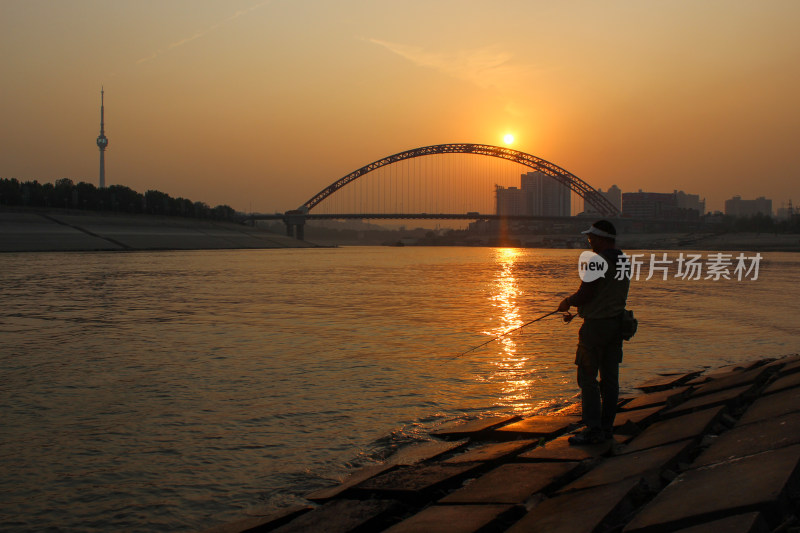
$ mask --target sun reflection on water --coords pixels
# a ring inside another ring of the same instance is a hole
[[[532,376],[536,370],[531,368],[531,358],[529,354],[520,352],[517,338],[522,332],[513,334],[499,339],[493,349],[496,354],[488,361],[495,368],[489,375],[487,381],[497,384],[499,388],[498,403],[511,407],[516,411],[530,410],[531,388],[533,384]],[[495,337],[520,326],[524,323],[522,316],[525,310],[521,308],[524,291],[520,286],[520,281],[517,273],[518,265],[522,255],[522,250],[513,248],[503,248],[496,251],[497,274],[492,281],[489,298],[497,313],[493,328],[483,333],[490,337]]]

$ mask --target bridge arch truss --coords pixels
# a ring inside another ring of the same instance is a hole
[[[440,154],[471,154],[502,159],[514,162],[541,172],[551,177],[581,197],[585,203],[593,207],[603,216],[619,216],[619,211],[611,202],[586,182],[562,168],[550,162],[527,153],[512,149],[489,145],[465,143],[455,143],[426,146],[405,151],[377,160],[346,175],[320,191],[299,207],[299,211],[306,213],[338,190],[367,174],[379,168],[409,159]]]

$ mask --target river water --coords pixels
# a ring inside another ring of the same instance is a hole
[[[579,284],[576,250],[352,247],[331,249],[107,253],[0,254],[2,349],[0,353],[0,529],[7,531],[198,530],[233,518],[250,508],[278,508],[302,501],[302,495],[342,479],[353,468],[379,460],[405,444],[428,439],[426,432],[450,421],[502,413],[550,413],[576,402],[573,359],[579,320],[567,325],[554,316],[461,357],[460,352],[549,311]],[[800,255],[763,252],[758,271],[738,281],[731,266],[729,279],[679,279],[675,262],[665,282],[660,274],[632,281],[629,305],[640,319],[640,332],[626,347],[622,369],[623,393],[657,373],[699,369],[798,352]]]

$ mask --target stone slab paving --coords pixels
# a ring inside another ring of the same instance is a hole
[[[754,369],[760,367],[762,368],[777,360],[774,358],[765,358],[752,361],[748,364],[745,364],[744,367],[745,370],[749,370]]]
[[[387,459],[388,463],[396,465],[411,465],[430,460],[457,449],[465,445],[468,441],[465,439],[457,441],[431,441],[416,443],[401,448]]]
[[[480,462],[469,464],[439,464],[420,466],[402,466],[375,477],[370,478],[355,486],[354,489],[363,492],[382,494],[392,498],[401,498],[415,500],[426,497],[426,494],[450,484],[454,484],[467,477],[470,472],[483,466]]]
[[[649,393],[647,393],[634,398],[625,404],[624,411],[651,407],[659,405],[669,404],[671,405],[679,401],[687,392],[690,388],[685,386]]]
[[[788,359],[785,365],[781,369],[781,374],[785,375],[790,373],[794,373],[800,371],[800,355],[795,355]]]
[[[205,530],[204,533],[238,533],[248,531],[270,531],[290,522],[302,514],[311,511],[313,508],[307,505],[298,505],[277,511],[271,509],[260,512],[257,510],[249,510],[245,513],[247,517],[231,522],[218,525]]]
[[[368,479],[381,474],[395,467],[393,464],[378,464],[364,467],[351,474],[344,482],[338,485],[317,490],[305,496],[305,498],[311,501],[318,502],[326,501],[336,497],[358,484]]]
[[[623,409],[625,405],[638,396],[620,396],[618,400],[617,407],[618,405],[618,411]]]
[[[787,389],[794,388],[800,386],[800,372],[783,375],[772,383],[764,390],[764,394],[769,394]]]
[[[661,412],[663,416],[671,416],[690,412],[720,405],[734,406],[744,400],[744,395],[749,391],[753,390],[754,386],[750,384],[696,397],[690,396],[683,402],[673,407],[668,408]]]
[[[518,422],[495,429],[492,433],[500,439],[515,438],[531,438],[535,437],[548,438],[552,438],[578,426],[580,422],[580,417],[576,416],[531,416]]]
[[[673,532],[684,529],[689,533],[756,532],[773,530],[792,513],[800,517],[800,386],[789,386],[800,373],[783,369],[800,362],[800,355],[786,361],[759,361],[720,375],[702,386],[707,393],[699,396],[689,388],[690,397],[670,410],[660,404],[618,413],[616,431],[631,427],[637,435],[626,445],[611,442],[592,446],[570,446],[564,433],[578,426],[579,416],[532,417],[519,422],[519,417],[498,416],[439,429],[439,436],[462,440],[419,443],[390,457],[386,463],[361,469],[339,486],[318,490],[307,498],[324,504],[315,509],[297,508],[287,524],[287,517],[248,516],[215,533],[253,530],[304,531],[424,531],[509,531],[619,531],[643,533]],[[682,415],[685,405],[702,409]],[[724,405],[707,405],[740,400],[730,409]],[[675,390],[660,395],[668,399]],[[662,489],[667,479],[675,479]]]
[[[507,442],[487,444],[468,450],[464,453],[456,455],[444,461],[444,463],[465,463],[481,461],[485,462],[492,461],[496,461],[510,455],[512,455],[537,444],[539,440],[519,440]]]
[[[479,434],[487,432],[504,425],[521,420],[521,416],[496,416],[468,421],[464,423],[457,422],[442,427],[430,433],[433,436],[441,438],[461,439],[466,438],[473,437]]]
[[[615,428],[630,428],[630,433],[638,433],[658,417],[658,413],[665,408],[662,406],[650,407],[650,408],[618,412],[614,422]]]
[[[744,512],[761,511],[767,519],[783,516],[788,504],[788,491],[797,481],[800,458],[800,445],[797,445],[752,456],[736,461],[690,470],[681,474],[640,511],[624,529],[624,533],[671,531],[675,529]],[[772,528],[777,524],[769,524]]]
[[[698,372],[672,374],[663,376],[659,376],[634,387],[645,392],[653,392],[665,389],[669,389],[681,385],[694,378],[700,373]]]
[[[701,437],[705,433],[710,432],[717,421],[721,416],[726,407],[720,406],[676,417],[652,424],[640,434],[632,439],[625,449],[625,453],[629,453],[682,440]]]
[[[462,488],[455,491],[439,501],[441,503],[482,503],[522,504],[536,493],[540,492],[562,480],[580,466],[578,462],[552,462],[550,463],[511,463],[503,465],[481,476]]]
[[[296,518],[287,524],[273,530],[276,533],[345,533],[356,529],[367,530],[380,530],[385,523],[393,516],[406,511],[406,507],[398,501],[373,499],[369,500],[354,500],[340,499],[334,500]]]
[[[735,515],[725,518],[677,530],[673,533],[769,533],[770,529],[765,521],[759,512],[752,512],[739,515]]]
[[[687,382],[687,385],[693,386],[697,386],[701,384],[709,384],[709,383],[736,377],[746,370],[744,367],[737,365],[732,365],[719,368],[710,373],[701,375],[694,379]]]
[[[782,357],[781,357],[774,360],[766,365],[772,367],[776,366],[780,368],[782,373],[786,369],[792,366],[797,365],[797,369],[800,370],[800,354],[794,354]]]
[[[758,383],[770,373],[775,371],[775,368],[764,366],[760,366],[749,370],[735,371],[730,373],[730,375],[721,377],[705,384],[699,385],[694,389],[693,396],[697,396],[714,393],[726,389],[738,387],[749,384]]]
[[[645,478],[649,486],[654,487],[659,486],[659,478],[663,470],[671,468],[679,461],[686,458],[692,444],[692,440],[685,440],[679,442],[632,453],[628,453],[606,459],[596,467],[562,489],[561,493],[579,489],[612,484],[631,477]]]
[[[726,377],[730,375],[735,371],[739,371],[745,369],[739,365],[727,365],[716,369],[706,374],[702,374],[686,382],[685,384],[691,386],[709,382],[710,381],[717,379],[721,377]]]
[[[512,505],[460,505],[456,506],[440,505],[433,505],[407,519],[385,530],[388,533],[472,533],[482,529],[502,515],[512,510]]]
[[[517,460],[548,461],[581,461],[594,459],[610,451],[612,443],[611,441],[599,444],[574,446],[569,444],[568,440],[569,436],[563,436],[547,442],[544,445],[523,453],[517,456]]]
[[[782,390],[773,394],[763,396],[751,404],[739,421],[738,425],[748,424],[774,417],[785,415],[796,411],[800,411],[800,387]]]
[[[561,495],[544,501],[539,504],[508,529],[508,533],[592,533],[597,525],[613,516],[626,507],[626,499],[639,488],[639,479],[631,478],[615,484]]]
[[[696,459],[692,466],[703,466],[743,457],[800,443],[800,411],[790,414],[753,423],[737,426],[730,430],[723,433],[702,453]]]

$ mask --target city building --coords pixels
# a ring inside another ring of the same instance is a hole
[[[692,209],[696,211],[701,215],[705,215],[705,199],[701,200],[699,195],[690,194],[680,191],[675,190],[674,192],[678,208],[687,209]]]
[[[554,217],[561,216],[567,217],[571,215],[571,192],[569,188],[543,172],[535,171],[521,175],[520,188],[496,186],[496,214],[507,215],[550,216]]]
[[[602,188],[598,188],[597,192],[603,196],[620,211],[622,210],[622,192],[616,184],[610,187],[607,191],[603,191]],[[591,205],[585,202],[584,207],[584,214],[599,214],[599,211]]]
[[[521,175],[521,188],[525,197],[526,205],[526,214],[534,216],[558,216],[567,217],[571,215],[571,193],[570,189],[552,177],[540,171],[534,171]]]
[[[615,184],[610,187],[608,191],[604,192],[600,189],[597,190],[602,194],[620,211],[622,210],[622,193],[618,186]]]
[[[744,200],[738,195],[730,199],[725,201],[725,214],[729,216],[746,217],[752,216],[760,214],[772,217],[772,200],[764,197],[759,197],[753,200]]]
[[[641,189],[637,192],[622,194],[622,210],[624,216],[632,218],[672,220],[688,221],[698,219],[705,211],[705,199],[701,200],[699,196],[685,193],[677,190],[672,193],[663,193],[643,192]]]
[[[677,209],[677,200],[674,194],[668,193],[661,193],[643,192],[640,188],[639,192],[626,193],[622,194],[623,210],[623,215],[627,217],[636,218],[641,218],[662,219],[669,218]]]
[[[496,215],[525,215],[525,199],[523,191],[516,187],[505,188],[497,184],[495,193],[496,195]]]

